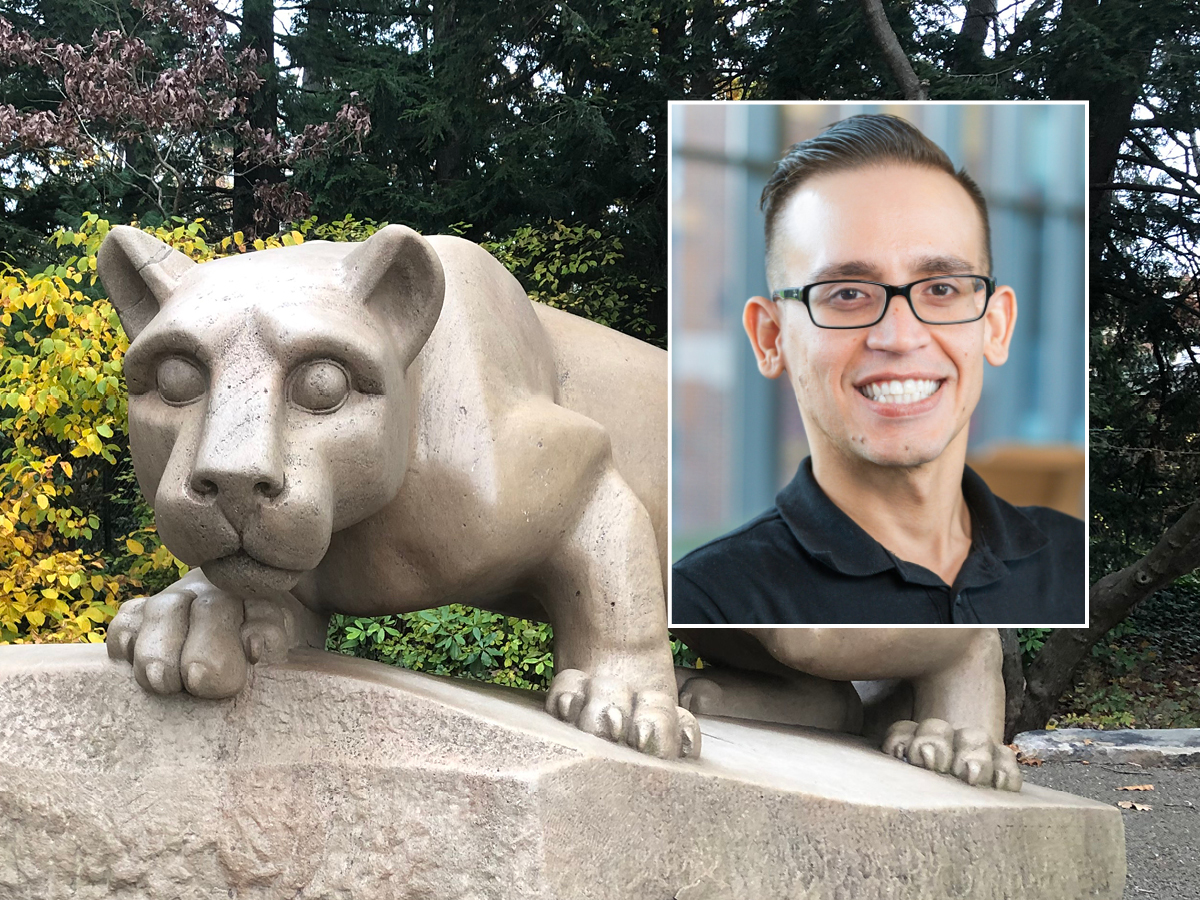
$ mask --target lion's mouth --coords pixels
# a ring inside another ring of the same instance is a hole
[[[267,563],[253,556],[243,548],[235,552],[204,563],[202,567],[205,575],[217,586],[232,592],[253,594],[290,591],[296,584],[305,571],[284,568]]]

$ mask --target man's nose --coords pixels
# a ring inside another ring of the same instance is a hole
[[[868,348],[897,353],[909,352],[925,345],[930,339],[929,326],[917,319],[906,297],[896,292],[889,299],[883,318],[868,330]]]

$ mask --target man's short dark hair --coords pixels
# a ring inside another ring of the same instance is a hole
[[[817,136],[793,145],[779,162],[763,190],[760,203],[765,219],[767,250],[769,256],[775,220],[791,194],[806,180],[816,175],[887,163],[907,164],[943,171],[955,179],[969,195],[979,211],[983,226],[985,261],[990,273],[991,264],[990,225],[985,198],[976,183],[962,168],[957,170],[945,152],[908,121],[890,114],[861,114],[833,123]]]

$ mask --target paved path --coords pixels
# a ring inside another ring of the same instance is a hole
[[[1143,766],[1173,765],[1178,766],[1200,766],[1200,729],[1162,729],[1114,730],[1058,729],[1027,732],[1017,735],[1015,742],[1019,753],[1028,758],[1034,758],[1049,762],[1087,760],[1092,763],[1103,762],[1116,764],[1133,763]]]
[[[1125,900],[1200,900],[1200,767],[1145,767],[1129,764],[1097,761],[1087,764],[1080,762],[1052,762],[1021,768],[1028,782],[1113,804],[1126,799],[1152,808],[1145,811],[1123,810],[1128,868]],[[1120,786],[1153,784],[1154,791],[1117,791]]]

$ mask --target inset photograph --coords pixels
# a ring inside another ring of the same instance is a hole
[[[1082,103],[881,104],[680,102],[670,104],[672,461],[670,621],[672,625],[1086,626],[1086,105]]]

